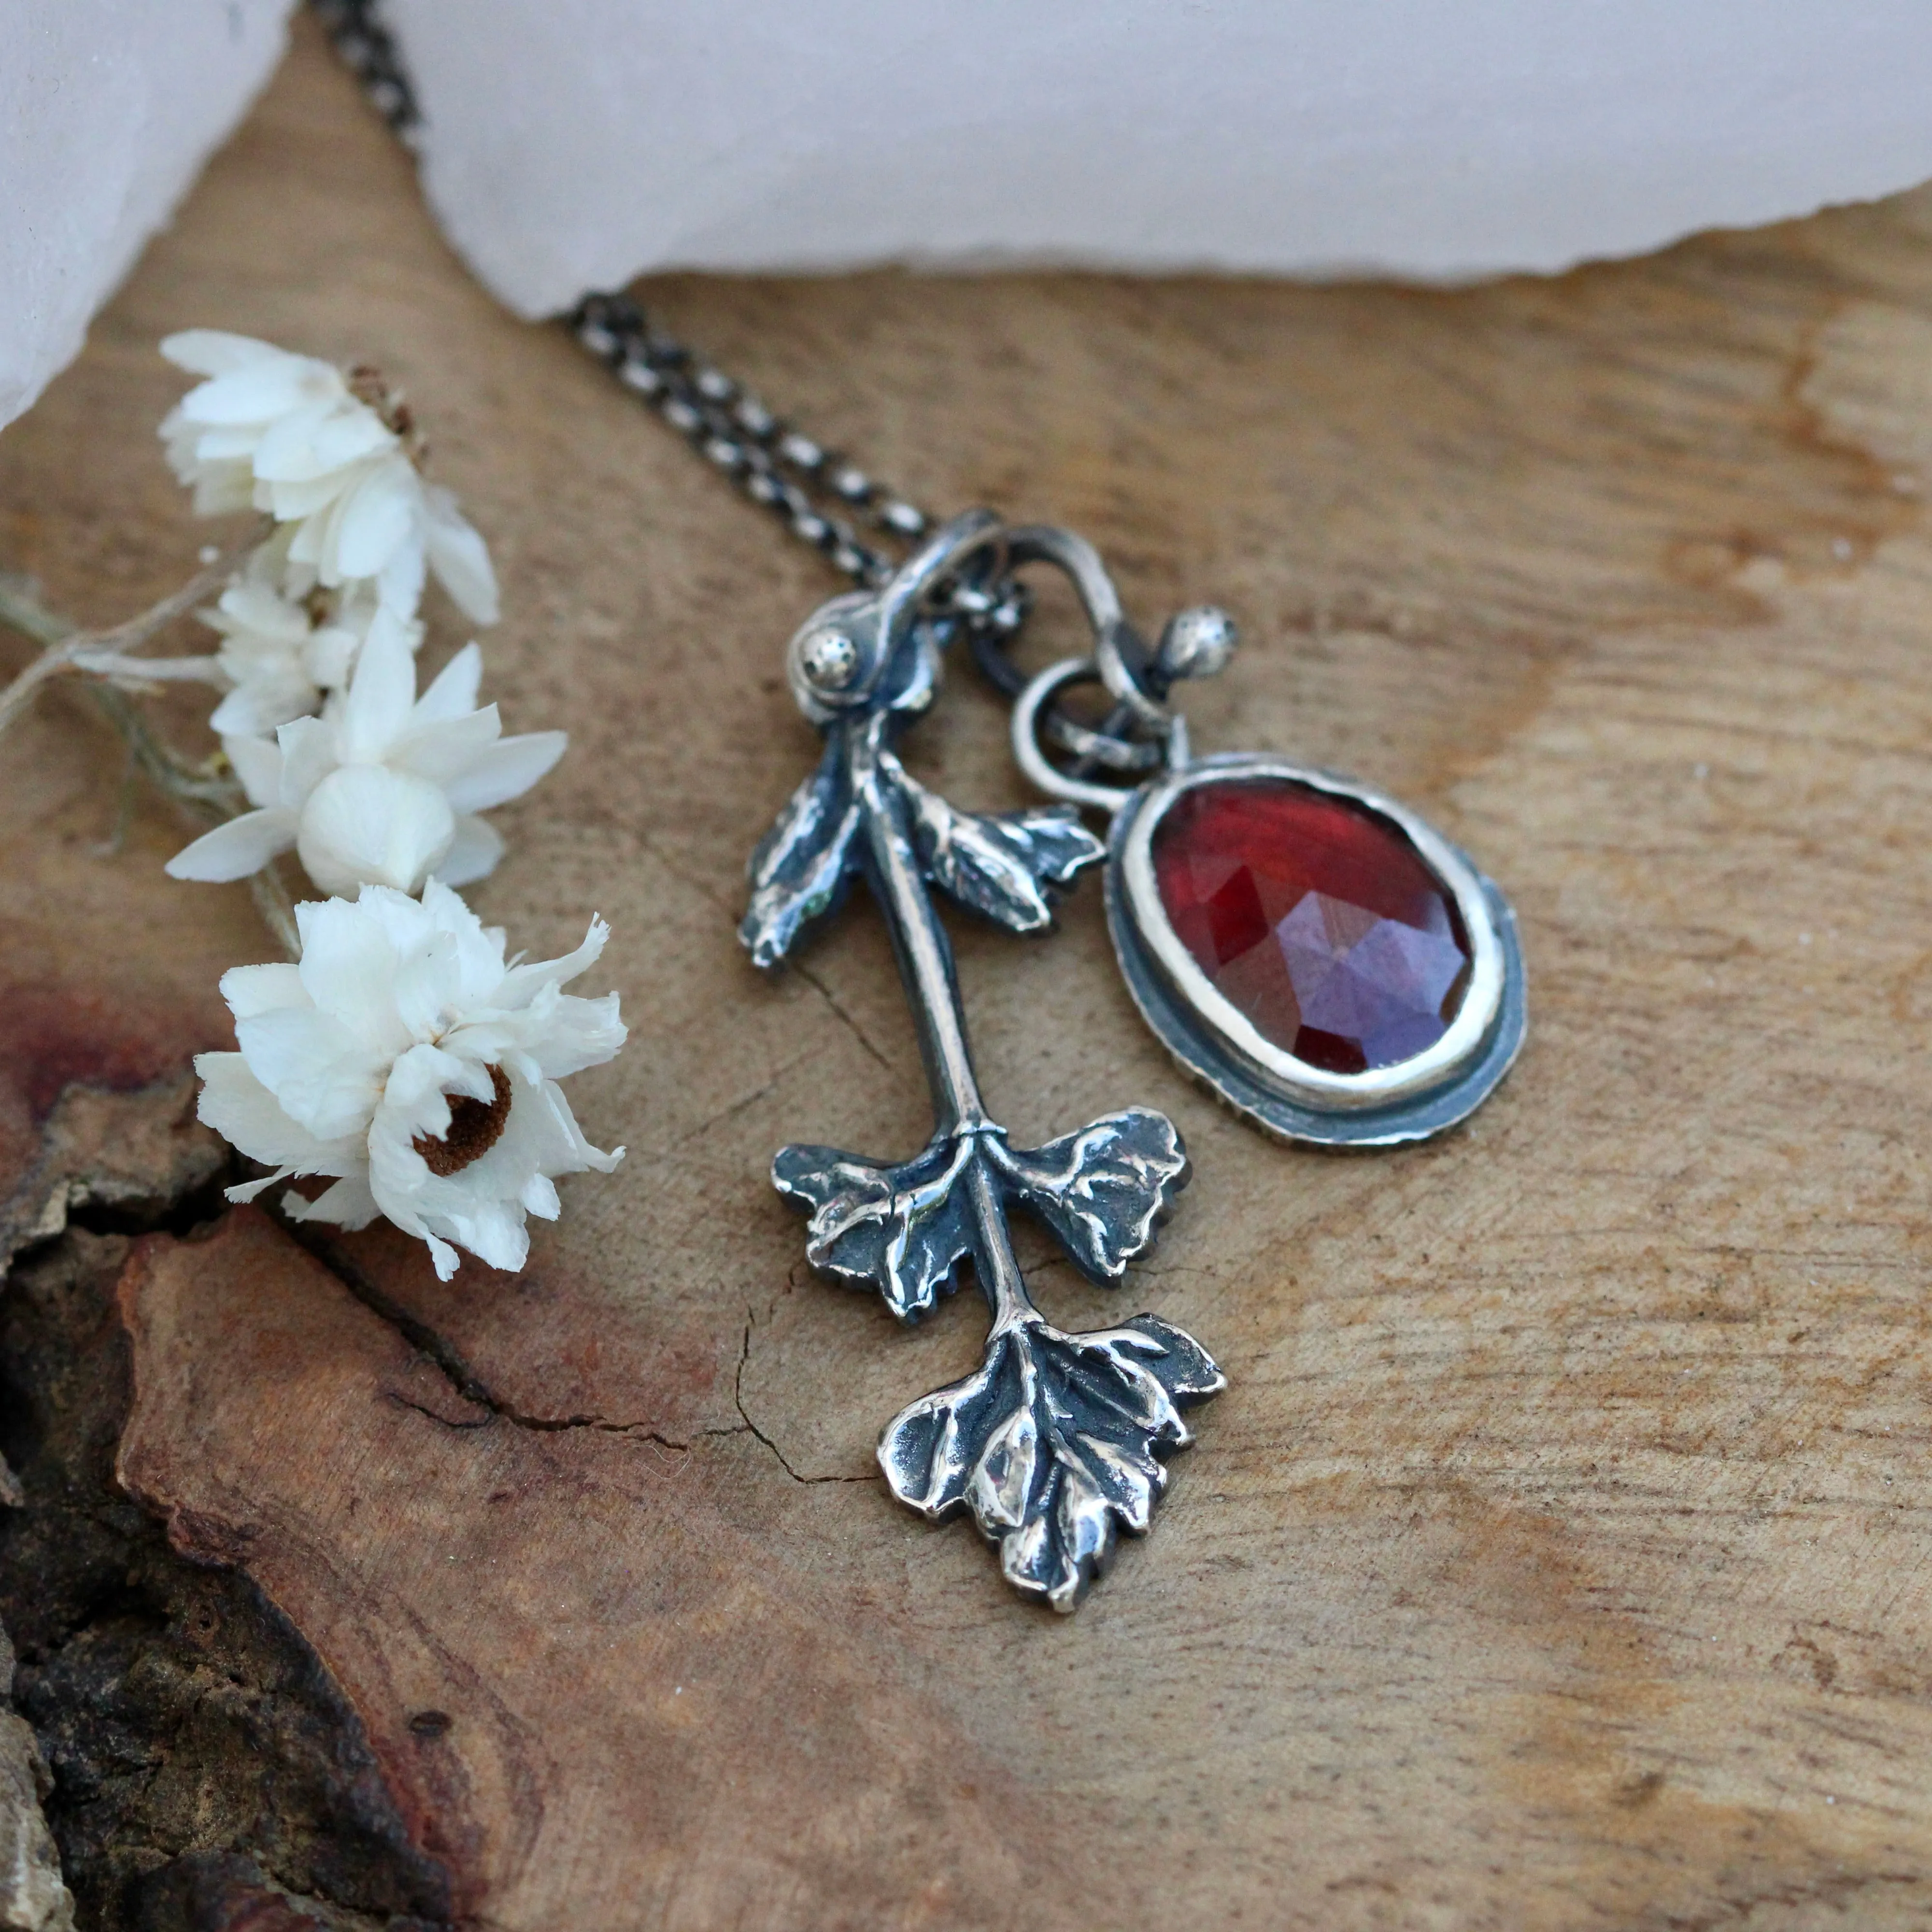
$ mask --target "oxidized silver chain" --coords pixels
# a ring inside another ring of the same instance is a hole
[[[1109,1562],[1118,1533],[1144,1534],[1167,1482],[1166,1461],[1192,1438],[1183,1414],[1226,1385],[1212,1357],[1186,1333],[1153,1314],[1084,1334],[1054,1329],[1030,1300],[1008,1227],[1016,1209],[1040,1221],[1090,1282],[1110,1288],[1150,1250],[1190,1172],[1180,1133],[1162,1113],[1126,1107],[1035,1149],[1015,1146],[982,1097],[939,896],[1017,934],[1050,930],[1055,900],[1090,866],[1103,868],[1109,936],[1133,1003],[1178,1063],[1246,1120],[1280,1139],[1367,1148],[1427,1138],[1465,1119],[1508,1070],[1525,1034],[1525,982],[1512,912],[1500,891],[1426,823],[1381,792],[1274,754],[1195,755],[1172,689],[1228,663],[1234,627],[1211,605],[1181,610],[1149,643],[1128,620],[1100,554],[1074,532],[971,510],[944,524],[765,406],[754,393],[658,328],[626,296],[588,295],[567,325],[628,390],[856,586],[826,602],[794,636],[785,658],[791,693],[825,748],[755,853],[742,942],[761,968],[790,958],[862,884],[885,917],[919,1036],[935,1119],[927,1146],[900,1162],[800,1143],[776,1156],[773,1184],[808,1220],[808,1256],[821,1273],[872,1292],[904,1322],[931,1310],[970,1267],[992,1318],[979,1371],[909,1406],[881,1432],[878,1460],[894,1495],[931,1520],[969,1513],[1018,1590],[1070,1610]],[[962,811],[920,782],[898,758],[896,742],[935,702],[947,656],[960,641],[1013,705],[1011,742],[1022,772],[1056,803],[997,814]],[[422,130],[414,94],[374,0],[313,0],[372,104],[412,146]],[[1045,567],[1072,586],[1092,636],[1090,651],[1027,676],[1010,655],[1029,605],[1018,572]],[[1096,725],[1079,723],[1059,702],[1076,686],[1098,686],[1111,708]],[[1080,823],[1083,810],[1107,815],[1104,840]]]

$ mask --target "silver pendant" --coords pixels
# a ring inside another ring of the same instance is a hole
[[[910,1160],[890,1163],[815,1144],[786,1147],[772,1164],[778,1190],[808,1216],[808,1255],[817,1268],[878,1294],[901,1321],[915,1321],[954,1287],[959,1263],[969,1261],[993,1317],[982,1366],[971,1377],[917,1400],[884,1428],[877,1454],[893,1494],[934,1522],[964,1510],[998,1550],[1004,1576],[1020,1592],[1071,1611],[1111,1559],[1118,1532],[1144,1533],[1167,1482],[1166,1460],[1191,1440],[1182,1412],[1226,1387],[1220,1370],[1191,1336],[1150,1314],[1096,1333],[1065,1334],[1050,1326],[1030,1301],[1012,1246],[1007,1216],[1018,1206],[1034,1215],[1096,1286],[1113,1287],[1151,1245],[1189,1172],[1180,1136],[1165,1115],[1136,1107],[1108,1115],[1039,1149],[1016,1148],[985,1108],[971,1064],[950,947],[930,888],[1018,933],[1047,930],[1054,896],[1106,851],[1066,804],[999,815],[964,813],[916,782],[896,757],[893,742],[937,694],[942,650],[964,627],[958,592],[962,580],[1004,578],[1007,533],[990,512],[972,512],[944,526],[882,589],[833,598],[793,638],[787,658],[791,690],[826,748],[753,856],[752,902],[740,935],[758,965],[776,966],[863,880],[886,918],[919,1035],[936,1117],[933,1137]]]
[[[1106,879],[1109,929],[1123,975],[1140,1012],[1179,1064],[1240,1114],[1278,1138],[1340,1147],[1384,1147],[1434,1136],[1464,1120],[1501,1081],[1522,1045],[1526,1018],[1525,976],[1513,911],[1500,890],[1426,821],[1373,788],[1273,755],[1191,756],[1184,719],[1164,701],[1173,682],[1222,669],[1234,648],[1232,624],[1206,606],[1180,614],[1150,650],[1128,626],[1098,554],[1071,532],[1040,526],[1008,533],[1012,563],[1050,562],[1074,583],[1095,633],[1094,656],[1058,663],[1024,683],[994,645],[976,638],[979,662],[1016,698],[1012,740],[1022,769],[1049,795],[1112,815]],[[1060,693],[1083,682],[1104,686],[1114,707],[1097,729],[1076,724],[1058,708]],[[1108,770],[1154,775],[1133,785],[1091,776]],[[1054,763],[1048,745],[1074,758],[1070,766]]]

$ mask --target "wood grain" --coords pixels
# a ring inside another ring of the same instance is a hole
[[[1138,1284],[1125,1292],[1202,1338],[1234,1379],[1201,1419],[1157,1529],[1076,1619],[1013,1602],[963,1528],[929,1532],[890,1504],[871,1468],[878,1425],[976,1356],[976,1310],[909,1333],[814,1279],[766,1164],[794,1138],[909,1153],[926,1131],[923,1094],[877,922],[856,908],[806,959],[762,982],[736,953],[744,856],[813,754],[779,677],[779,652],[828,585],[557,334],[497,312],[443,250],[404,161],[310,37],[98,327],[84,358],[0,442],[0,538],[64,605],[108,618],[167,588],[200,534],[185,518],[152,439],[177,382],[152,352],[167,329],[205,322],[374,357],[404,382],[498,560],[507,614],[488,662],[512,727],[568,726],[560,771],[502,816],[512,850],[475,897],[518,944],[560,948],[595,905],[634,1041],[578,1085],[586,1130],[625,1168],[571,1185],[526,1273],[445,1286],[400,1240],[359,1237],[318,1259],[256,1213],[153,1238],[122,1286],[137,1394],[123,1479],[198,1558],[244,1568],[332,1671],[366,1731],[416,1843],[448,1872],[452,1910],[489,1928],[1742,1927],[1779,1932],[1932,1924],[1932,1492],[1923,1124],[1932,1018],[1932,195],[1686,244],[1655,260],[1460,292],[1040,277],[668,282],[646,292],[670,321],[920,496],[1082,529],[1147,616],[1212,596],[1250,641],[1194,698],[1196,741],[1281,749],[1387,786],[1435,818],[1512,891],[1533,977],[1531,1043],[1504,1090],[1467,1130],[1429,1148],[1324,1159],[1262,1142],[1187,1087],[1139,1028],[1108,954],[1096,893],[1033,944],[961,928],[962,971],[986,1087],[1017,1135],[1036,1138],[1141,1100],[1180,1123],[1198,1175]],[[213,1156],[182,1126],[185,1057],[224,1036],[213,981],[224,965],[266,955],[240,892],[170,885],[172,827],[142,815],[124,850],[94,850],[112,818],[112,748],[83,714],[50,703],[16,743],[1,807],[0,1126],[23,1227],[103,1169],[102,1136],[62,1154],[46,1125],[62,1108],[118,1107],[160,1140],[122,1159],[126,1191],[184,1185]],[[911,743],[961,801],[1022,802],[995,706],[964,676]],[[1088,1327],[1131,1310],[1028,1257],[1051,1316]]]

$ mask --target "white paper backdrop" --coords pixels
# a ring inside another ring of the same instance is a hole
[[[937,263],[1042,259],[1134,268],[1465,277],[1644,250],[1702,226],[1753,224],[1932,177],[1932,8],[1923,0],[391,0],[430,124],[425,183],[446,227],[488,284],[520,312],[537,314],[649,267],[820,268],[898,259]]]
[[[80,347],[88,322],[177,202],[282,55],[289,0],[0,0],[0,424],[13,419]]]
[[[1932,10],[1924,0],[387,0],[428,118],[424,180],[439,219],[486,284],[519,313],[536,316],[650,268],[818,269],[892,260],[954,266],[1042,260],[1139,268],[1462,278],[1647,250],[1700,226],[1754,224],[1932,177]],[[0,422],[30,401],[273,63],[289,0],[4,0],[0,16]]]

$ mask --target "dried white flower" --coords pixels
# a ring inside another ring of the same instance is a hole
[[[209,718],[211,728],[222,736],[268,734],[285,723],[319,711],[328,692],[345,683],[362,640],[356,628],[346,625],[318,625],[306,604],[286,598],[270,586],[242,579],[231,585],[204,619],[223,635],[216,664],[230,689]]]
[[[283,724],[318,712],[329,694],[346,686],[379,608],[371,586],[358,584],[334,596],[312,590],[297,596],[284,589],[286,544],[279,537],[256,549],[213,607],[200,615],[224,639],[211,667],[214,676],[229,692],[208,722],[221,736],[271,734]],[[421,623],[400,619],[412,652],[421,645]]]
[[[243,336],[195,329],[166,338],[161,352],[178,366],[209,378],[188,393],[163,423],[160,433],[176,474],[194,490],[197,512],[218,514],[256,507],[296,527],[286,553],[291,566],[309,570],[324,587],[373,579],[385,604],[413,615],[428,567],[474,622],[495,621],[497,590],[485,545],[446,490],[425,483],[404,438],[333,365]]]
[[[292,847],[320,890],[352,896],[366,884],[414,892],[434,873],[447,884],[465,884],[491,872],[503,850],[500,836],[477,814],[521,794],[552,768],[568,744],[566,734],[555,730],[502,737],[496,706],[477,709],[482,656],[473,642],[456,655],[419,699],[416,697],[412,630],[386,608],[375,613],[346,693],[329,700],[322,715],[282,724],[274,741],[240,735],[223,741],[254,809],[216,827],[176,855],[166,868],[176,878],[219,882],[246,878]]]
[[[454,892],[432,881],[418,902],[386,888],[296,908],[302,944],[301,964],[242,966],[224,974],[220,987],[236,1018],[239,1051],[199,1055],[200,1117],[246,1154],[275,1168],[266,1178],[228,1190],[230,1200],[246,1201],[278,1181],[298,1176],[330,1176],[335,1183],[312,1202],[290,1192],[283,1205],[292,1216],[361,1228],[380,1214],[428,1243],[439,1276],[446,1280],[458,1265],[452,1242],[498,1268],[520,1269],[527,1254],[526,1213],[554,1220],[560,1211],[555,1176],[615,1168],[624,1150],[603,1153],[586,1140],[557,1081],[613,1058],[626,1037],[615,994],[593,1000],[561,992],[600,955],[608,929],[594,919],[583,945],[565,958],[536,964],[506,964],[503,932],[484,927]]]

